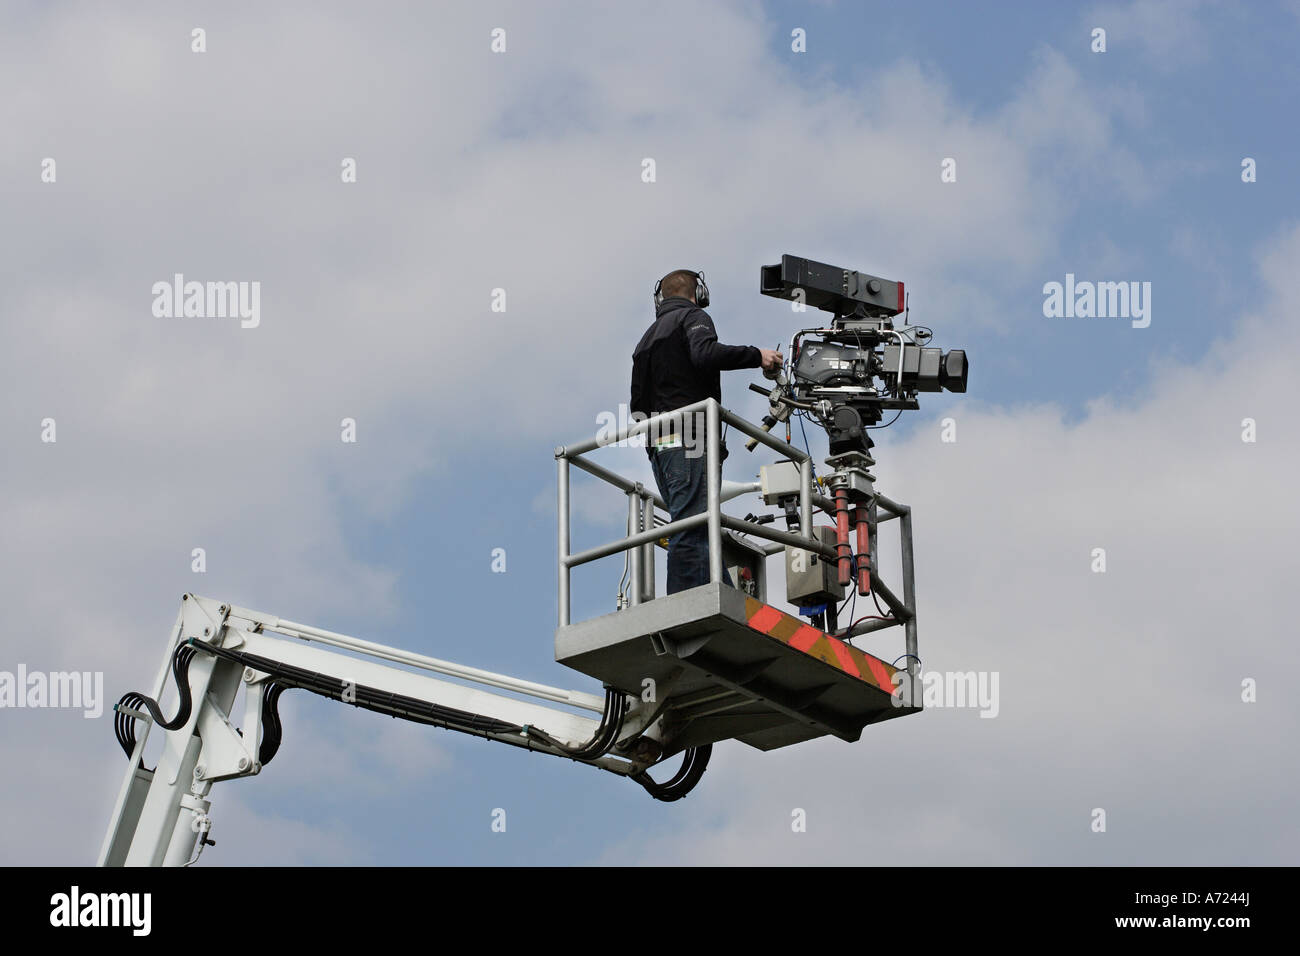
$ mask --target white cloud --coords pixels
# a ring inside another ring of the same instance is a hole
[[[1219,5],[1213,0],[1136,0],[1125,4],[1106,3],[1093,7],[1085,18],[1088,25],[1106,28],[1108,51],[1123,55],[1136,53],[1152,66],[1161,71],[1172,71],[1196,66],[1209,57],[1212,51],[1212,43],[1209,31],[1199,16],[1200,11]]]

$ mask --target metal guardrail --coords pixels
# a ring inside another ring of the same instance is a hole
[[[558,625],[564,627],[571,623],[571,568],[623,552],[630,552],[631,604],[654,599],[654,543],[661,538],[703,524],[708,524],[711,583],[720,581],[722,570],[722,533],[724,528],[773,542],[769,554],[788,546],[813,551],[830,560],[837,560],[836,549],[824,546],[812,533],[813,506],[833,514],[834,501],[812,489],[812,458],[804,451],[774,436],[726,409],[711,398],[627,426],[610,439],[593,438],[555,449],[558,471]],[[666,503],[653,491],[586,458],[599,447],[623,445],[629,437],[656,434],[669,420],[680,424],[687,415],[705,415],[705,444],[708,502],[704,513],[656,526],[655,508],[667,511]],[[800,526],[798,534],[742,520],[721,511],[723,499],[719,464],[722,422],[728,424],[798,464],[800,473]],[[901,625],[905,631],[906,670],[915,676],[919,664],[911,508],[876,492],[872,501],[873,524],[899,520],[902,580],[901,599],[874,573],[871,587],[891,610],[893,621],[869,619],[838,634],[843,640],[883,628]],[[570,465],[622,490],[628,497],[628,532],[625,537],[573,554],[571,548],[570,495]],[[871,568],[879,569],[876,552],[877,535],[871,535]]]
[[[558,474],[558,625],[568,626],[571,614],[571,568],[617,554],[630,551],[632,604],[654,594],[654,543],[660,538],[707,523],[708,529],[711,583],[722,578],[722,536],[724,527],[785,546],[804,548],[834,559],[834,549],[825,548],[812,532],[814,494],[812,486],[812,460],[808,454],[722,407],[716,400],[710,398],[629,425],[610,438],[592,438],[570,445],[560,445],[555,452]],[[623,444],[632,436],[657,434],[671,421],[683,435],[682,422],[702,413],[705,419],[705,446],[708,504],[702,513],[655,527],[654,508],[667,509],[666,503],[647,487],[601,466],[585,457],[598,448]],[[743,521],[723,513],[720,469],[721,425],[725,423],[798,464],[800,473],[800,528],[798,534]],[[628,535],[575,554],[571,552],[570,466],[574,466],[616,487],[628,495]]]

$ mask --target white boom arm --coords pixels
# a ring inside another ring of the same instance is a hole
[[[131,694],[115,709],[119,739],[132,755],[98,859],[99,866],[188,865],[209,841],[209,792],[214,782],[258,774],[280,744],[275,700],[283,687],[305,689],[374,710],[588,763],[620,775],[638,775],[659,756],[653,746],[633,746],[641,738],[651,745],[662,705],[649,705],[611,690],[604,696],[559,689],[419,655],[187,594],[173,628],[151,700]],[[165,723],[166,740],[155,769],[144,768],[143,755],[151,726],[163,720],[157,709],[170,671],[177,676],[181,698],[177,715]],[[522,696],[508,696],[417,672],[434,672]],[[242,725],[237,731],[232,712],[240,686],[246,688]],[[596,714],[591,716],[540,705],[525,696]]]

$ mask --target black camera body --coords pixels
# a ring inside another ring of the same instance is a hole
[[[824,339],[804,341],[795,363],[795,377],[800,384],[819,391],[862,385],[877,377],[883,379],[889,391],[938,392],[944,390],[960,393],[965,392],[968,367],[964,350],[949,351],[907,343],[882,344],[879,349],[867,344],[861,333],[853,332],[843,341],[841,336],[829,332]]]

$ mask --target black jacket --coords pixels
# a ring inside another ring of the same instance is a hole
[[[761,367],[761,352],[754,346],[731,346],[720,344],[712,320],[705,311],[685,297],[668,297],[656,309],[656,319],[640,340],[633,353],[630,410],[648,416],[682,407],[708,397],[721,401],[721,370]]]

